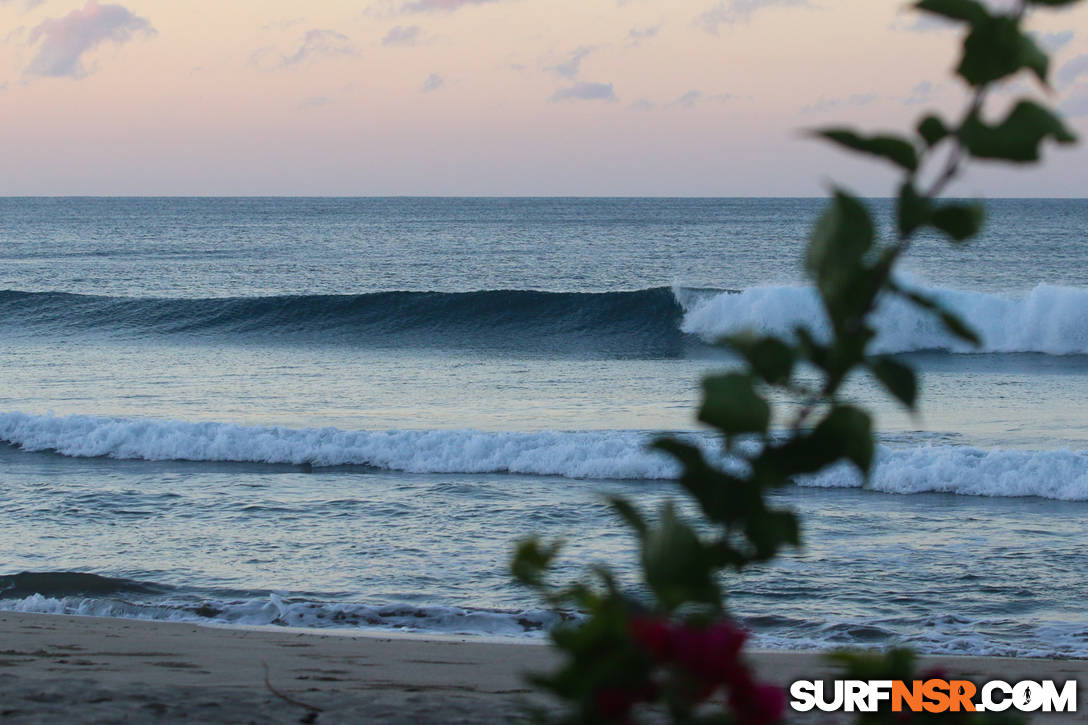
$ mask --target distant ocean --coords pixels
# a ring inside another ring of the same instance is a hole
[[[821,334],[826,326],[799,267],[805,239],[824,202],[818,199],[3,199],[0,205],[0,609],[219,623],[361,628],[539,637],[557,619],[507,576],[512,543],[529,532],[568,540],[565,575],[598,560],[631,574],[633,544],[600,495],[621,492],[649,508],[675,493],[673,464],[644,446],[662,430],[716,447],[693,420],[700,376],[732,363],[711,341],[745,326],[786,333],[801,323]],[[850,382],[850,396],[876,409],[881,438],[876,473],[869,489],[847,467],[826,471],[774,496],[803,515],[805,547],[730,583],[732,609],[765,648],[816,648],[908,644],[929,653],[1088,657],[1088,546],[1088,200],[1000,200],[991,202],[984,238],[965,247],[926,237],[913,248],[902,281],[941,297],[981,332],[985,346],[969,351],[918,314],[896,304],[881,307],[878,350],[901,355],[923,373],[922,413],[907,416],[864,377]],[[891,203],[878,199],[872,205],[888,227]]]

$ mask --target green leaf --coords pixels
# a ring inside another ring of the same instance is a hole
[[[959,318],[957,314],[945,308],[935,300],[920,293],[904,289],[893,283],[891,286],[892,290],[915,304],[936,314],[948,332],[961,339],[977,347],[981,345],[981,340],[978,335]]]
[[[928,115],[919,122],[917,129],[919,134],[928,146],[932,147],[948,136],[950,132],[945,123],[938,117],[934,115]]]
[[[872,247],[875,237],[875,229],[868,211],[860,200],[838,189],[829,206],[815,227],[806,255],[806,268],[823,287],[825,281],[830,288],[835,286],[845,274],[854,272],[850,268],[858,265],[863,257]]]
[[[678,483],[695,498],[707,518],[714,522],[729,525],[746,517],[754,510],[762,508],[762,501],[757,490],[747,482],[729,475],[709,464],[698,447],[672,438],[660,438],[653,443],[653,447],[672,455],[684,467]]]
[[[790,511],[763,510],[759,515],[751,517],[745,528],[745,535],[754,548],[753,561],[764,561],[773,558],[784,545],[800,547],[800,528],[796,515]]]
[[[960,137],[970,154],[977,158],[1005,160],[1015,162],[1033,162],[1039,159],[1039,147],[1043,140],[1049,138],[1061,144],[1068,144],[1076,141],[1075,137],[1051,111],[1031,101],[1021,100],[1001,122],[993,125],[986,124],[976,114],[972,114],[965,122],[959,133]]]
[[[944,232],[956,241],[963,241],[976,235],[981,229],[985,213],[984,207],[980,204],[949,204],[938,208],[933,212],[930,222],[936,228]]]
[[[837,453],[837,457],[844,457],[853,462],[866,475],[870,468],[875,450],[872,434],[872,422],[870,417],[865,411],[849,405],[840,405],[833,408],[827,416],[815,428],[812,435],[813,442]]]
[[[609,502],[613,508],[624,521],[636,532],[640,539],[645,537],[648,531],[648,526],[638,510],[631,502],[626,499],[619,497],[609,497]]]
[[[905,181],[900,188],[897,209],[897,222],[900,233],[905,237],[910,235],[919,227],[925,224],[928,220],[930,212],[930,204],[929,199],[918,194],[911,181]]]
[[[965,21],[972,24],[985,20],[989,15],[985,6],[975,0],[921,0],[914,6],[918,9],[951,19]]]
[[[890,357],[879,357],[868,360],[868,366],[872,372],[891,394],[909,408],[914,409],[917,395],[917,381],[914,371],[908,366]]]
[[[981,346],[982,341],[978,334],[973,330],[954,313],[943,309],[938,313],[942,323],[948,332],[961,339],[977,347]]]
[[[727,338],[724,342],[741,355],[757,375],[770,384],[782,383],[790,378],[795,362],[795,351],[787,344],[778,338],[766,336],[759,336],[749,333],[743,333]]]
[[[551,565],[561,549],[561,545],[557,541],[547,545],[542,545],[538,539],[531,538],[519,542],[516,548],[514,557],[511,563],[511,572],[518,581],[527,586],[538,588],[544,586],[544,575]]]
[[[1030,69],[1045,84],[1048,68],[1048,58],[1038,47],[1032,38],[1021,31],[1018,17],[999,15],[974,22],[972,29],[964,42],[962,59],[956,71],[972,86],[981,86],[1009,76],[1023,69]]]
[[[728,436],[745,433],[761,433],[766,431],[770,421],[770,407],[766,400],[755,391],[752,377],[738,372],[706,377],[703,382],[704,396],[699,412],[699,420],[717,428]]]
[[[862,136],[849,129],[827,129],[816,131],[816,134],[853,150],[874,155],[888,160],[909,171],[916,171],[918,164],[916,149],[909,141],[896,136],[886,135]]]
[[[720,607],[720,593],[713,580],[708,553],[692,528],[679,519],[671,502],[662,507],[658,525],[649,531],[644,542],[642,552],[643,568],[647,583],[665,608],[670,610],[689,602],[698,602]]]

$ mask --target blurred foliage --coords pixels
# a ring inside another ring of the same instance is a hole
[[[871,354],[874,310],[887,299],[899,298],[937,318],[951,336],[978,345],[976,333],[940,303],[895,281],[892,271],[918,233],[929,228],[960,244],[980,233],[984,207],[974,202],[940,201],[940,196],[970,158],[1021,163],[1037,161],[1043,141],[1070,144],[1074,137],[1053,112],[1030,100],[1021,100],[995,122],[984,117],[984,104],[996,83],[1025,72],[1046,88],[1050,61],[1022,25],[1031,6],[1069,6],[1078,0],[1024,0],[1003,12],[976,0],[919,0],[917,10],[958,23],[966,30],[956,73],[970,90],[968,108],[957,121],[929,113],[907,134],[866,134],[845,128],[816,130],[814,135],[846,149],[890,163],[904,175],[898,186],[894,237],[882,241],[865,201],[837,187],[811,235],[803,265],[819,294],[831,333],[825,340],[800,327],[790,339],[747,333],[720,340],[744,363],[738,369],[706,377],[697,419],[720,433],[728,470],[712,462],[698,445],[667,437],[653,444],[680,464],[679,486],[698,512],[698,520],[687,521],[670,502],[649,518],[631,501],[616,498],[610,504],[638,538],[643,582],[638,594],[622,590],[606,567],[594,567],[585,578],[560,587],[546,576],[561,547],[531,539],[519,544],[511,570],[555,608],[576,608],[583,616],[556,627],[551,638],[565,659],[555,672],[534,677],[535,683],[560,699],[563,708],[540,719],[568,723],[627,723],[653,712],[656,718],[678,723],[772,723],[786,718],[784,692],[755,681],[742,653],[746,634],[729,619],[722,575],[773,559],[785,548],[801,546],[801,528],[795,512],[771,505],[766,493],[844,461],[867,478],[874,463],[875,446],[871,414],[842,398],[843,385],[852,374],[867,370],[903,407],[915,409],[919,385],[911,367],[892,357]],[[894,649],[886,654],[841,654],[835,659],[849,677],[915,679],[913,654]],[[935,715],[877,713],[858,716],[866,722],[929,718]],[[789,420],[777,418],[772,391],[795,404]],[[800,369],[816,373],[817,384],[798,379]],[[985,714],[940,715],[986,721]]]

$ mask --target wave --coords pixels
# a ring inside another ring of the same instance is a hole
[[[0,324],[34,331],[203,336],[231,340],[256,340],[384,347],[468,348],[497,353],[509,352],[665,358],[704,354],[716,339],[747,328],[788,336],[799,324],[826,338],[829,326],[812,287],[762,286],[741,291],[680,288],[590,293],[499,290],[468,292],[384,292],[354,295],[318,295],[198,299],[109,297],[51,292],[0,291]],[[886,353],[934,350],[953,352],[1088,354],[1088,289],[1042,285],[1017,298],[944,289],[922,289],[958,313],[983,337],[983,348],[974,349],[948,335],[935,320],[900,300],[887,300],[878,308],[875,350]]]
[[[221,626],[285,626],[318,630],[393,631],[447,635],[467,635],[542,639],[557,623],[581,619],[580,613],[533,609],[511,610],[432,605],[394,604],[379,605],[350,601],[320,601],[303,595],[269,592],[237,592],[235,596],[196,591],[184,592],[161,584],[136,582],[111,593],[108,582],[122,581],[96,575],[70,572],[44,573],[26,572],[2,579],[70,581],[69,591],[0,591],[0,611],[197,623]],[[890,644],[911,646],[927,654],[1023,657],[1087,657],[1088,652],[1081,625],[1064,621],[1035,621],[1035,637],[1014,644],[995,634],[1009,627],[1009,618],[965,618],[955,615],[924,615],[913,619],[900,617],[873,619],[766,616],[740,617],[741,622],[752,632],[756,648],[778,650],[832,650],[847,647],[863,649],[882,648]],[[82,587],[92,579],[101,579],[104,585],[86,592]],[[144,596],[143,592],[165,592],[160,595]]]
[[[303,429],[81,416],[45,416],[0,412],[0,439],[27,451],[48,451],[74,457],[101,457],[155,461],[193,461],[283,464],[319,467],[356,466],[413,473],[533,474],[579,479],[662,480],[675,478],[680,471],[671,459],[646,447],[653,435],[637,431],[603,431],[518,433],[463,430],[395,431],[349,431],[335,428]],[[1088,501],[1088,452],[1006,450],[944,445],[897,447],[880,445],[870,489],[897,494],[932,493],[1009,497],[1030,496],[1072,501]],[[842,465],[797,480],[798,485],[816,487],[861,487],[862,481],[852,468]],[[711,456],[718,456],[718,443],[709,435],[686,434]]]
[[[545,610],[515,610],[473,609],[449,606],[373,605],[351,602],[324,602],[274,593],[257,593],[230,599],[197,597],[137,598],[120,594],[114,597],[102,592],[87,596],[82,593],[62,594],[46,592],[21,595],[0,591],[0,611],[205,623],[240,626],[286,626],[308,628],[370,629],[452,634],[529,637],[541,637],[565,615]],[[30,577],[89,577],[94,575],[67,573],[25,573],[15,576]]]
[[[353,295],[317,295],[197,299],[108,297],[51,292],[0,291],[0,319],[5,325],[51,332],[101,332],[118,334],[203,336],[216,338],[389,347],[477,348],[493,352],[511,350],[571,355],[601,353],[618,356],[677,357],[692,341],[679,329],[683,310],[670,288],[593,293],[498,290],[471,292],[383,292]]]
[[[950,336],[932,316],[899,299],[885,299],[876,310],[875,324],[878,334],[873,344],[874,352],[893,353],[934,350],[950,352],[1088,354],[1088,289],[1041,285],[1021,297],[1003,297],[990,294],[939,289],[919,289],[960,315],[981,337],[983,346],[974,348]],[[768,286],[748,289],[736,294],[724,293],[692,300],[686,306],[682,327],[684,331],[711,340],[746,329],[789,336],[798,325],[809,329],[819,338],[829,338],[829,324],[812,287]]]

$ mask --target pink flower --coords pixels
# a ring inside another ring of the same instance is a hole
[[[672,655],[672,633],[668,621],[663,618],[637,615],[629,619],[629,630],[633,639],[640,644],[659,662],[666,662],[670,660]]]
[[[746,633],[727,621],[722,620],[706,628],[697,628],[689,626],[678,627],[673,633],[672,648],[676,662],[682,667],[705,682],[717,685],[734,681],[745,672],[743,664],[740,660],[740,651],[747,637]]]
[[[746,683],[738,683],[732,686],[729,695],[729,702],[741,725],[767,725],[778,722],[782,717],[785,710],[786,698],[782,688],[768,684],[758,684],[750,681]]]

